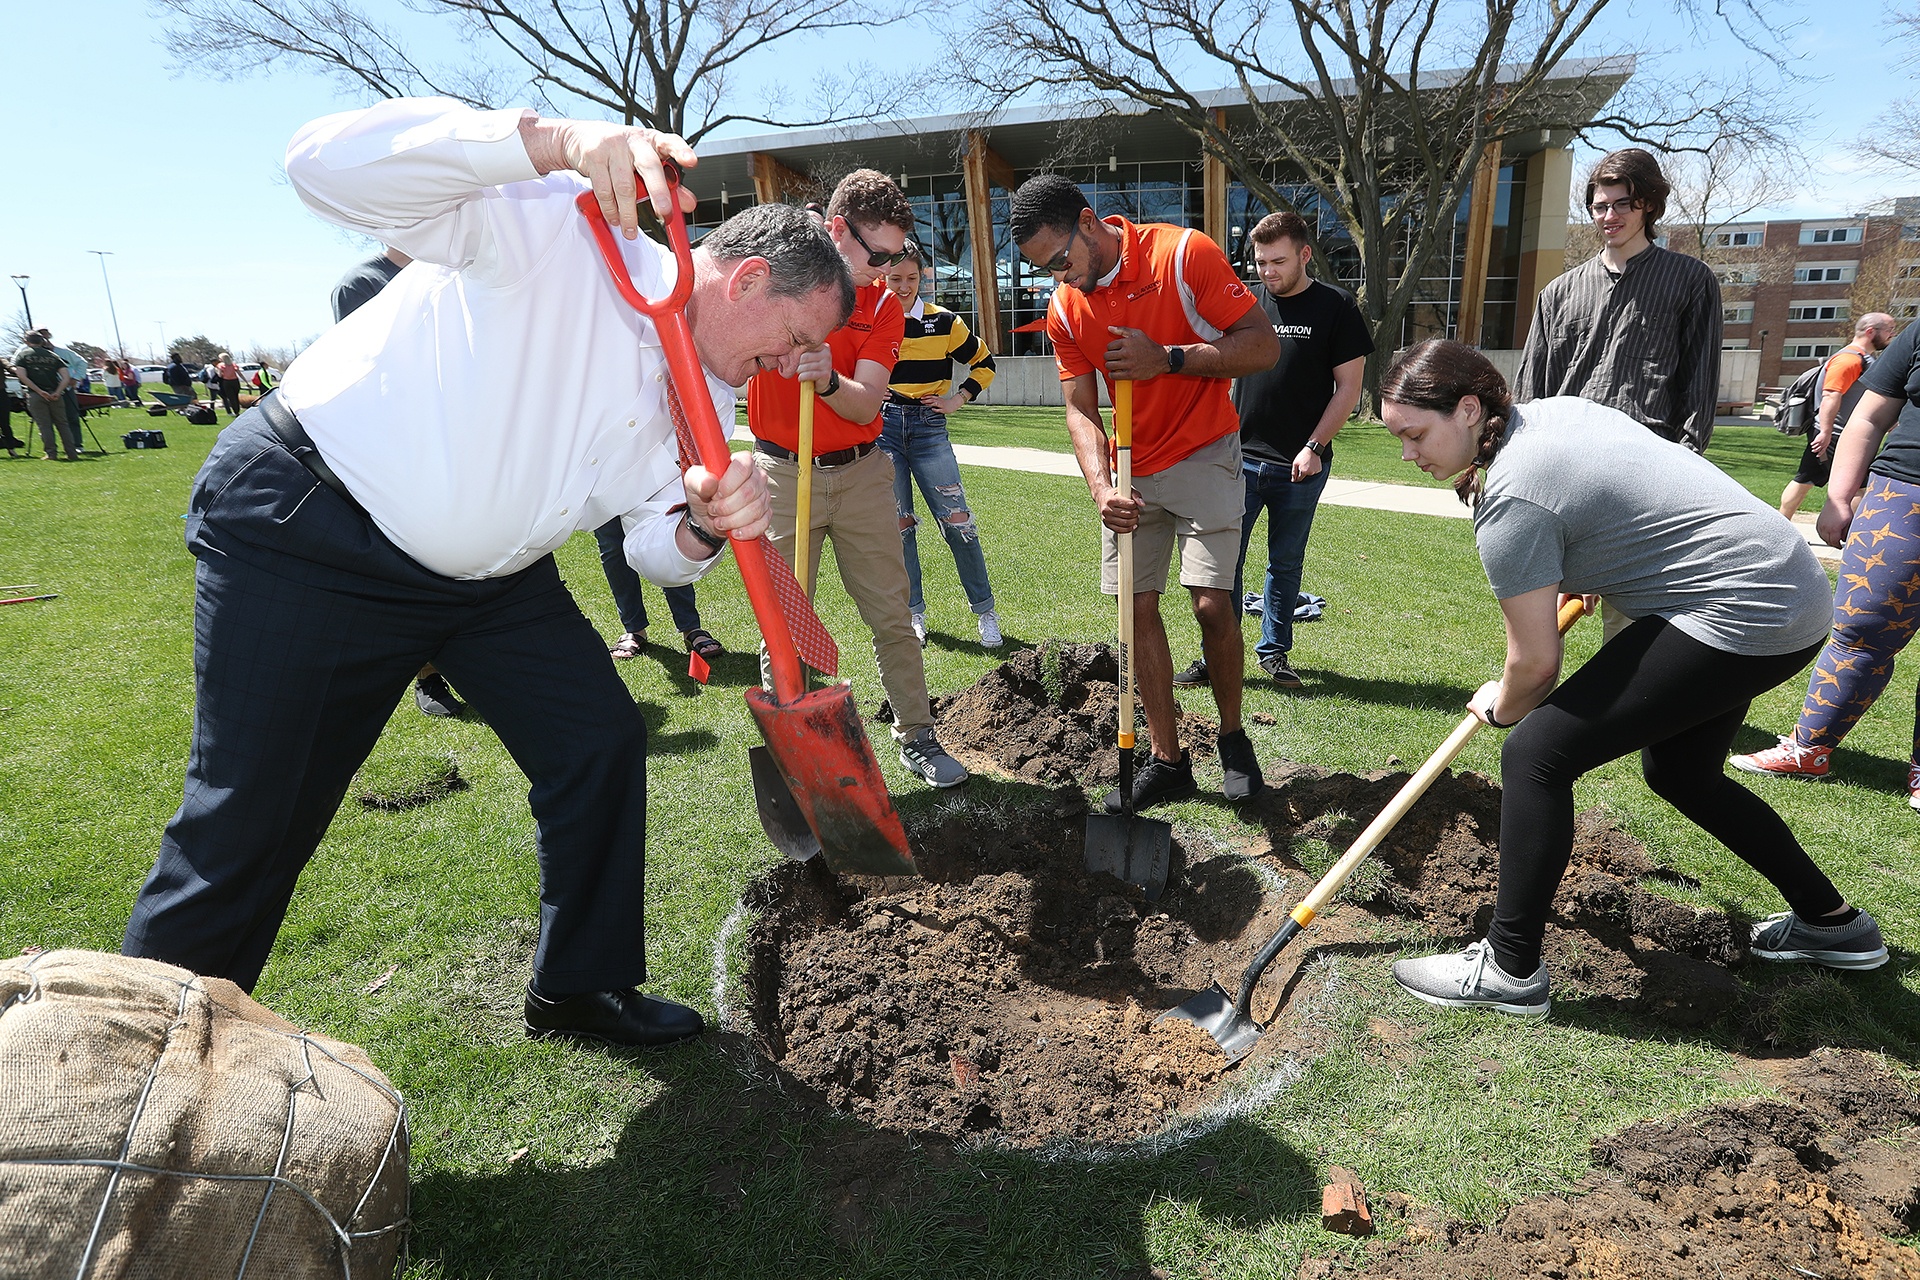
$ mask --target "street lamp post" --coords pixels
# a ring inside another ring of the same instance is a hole
[[[160,349],[163,354],[166,350],[166,341],[164,328],[165,320],[156,320],[155,322],[160,332],[161,338]]]
[[[21,292],[28,330],[31,331],[34,327],[27,292],[27,284],[31,277],[26,274],[15,274],[10,277]]]
[[[103,251],[93,250],[89,252],[98,256],[102,267],[103,277],[116,339],[117,355],[122,359],[126,359],[126,351],[118,327],[117,314],[112,297],[105,258],[114,251]]]

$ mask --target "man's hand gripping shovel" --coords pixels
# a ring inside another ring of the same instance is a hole
[[[799,644],[806,644],[810,663],[830,676],[837,671],[837,651],[778,551],[767,538],[733,541],[736,560],[771,661],[774,694],[752,687],[744,695],[766,744],[750,751],[758,812],[769,839],[787,856],[804,860],[819,851],[836,873],[875,875],[917,874],[904,833],[847,683],[807,692]],[[584,191],[577,201],[622,298],[654,322],[667,359],[677,426],[706,469],[717,475],[726,469],[731,455],[715,413],[684,309],[692,290],[694,270],[688,233],[676,196],[664,226],[678,266],[673,289],[664,299],[648,299],[638,292],[593,193]],[[670,186],[678,189],[678,174],[669,170]]]

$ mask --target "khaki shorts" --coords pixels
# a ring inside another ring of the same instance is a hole
[[[1181,548],[1180,582],[1182,586],[1226,590],[1233,588],[1239,554],[1245,498],[1240,437],[1234,432],[1200,449],[1167,469],[1133,480],[1133,486],[1144,505],[1133,539],[1134,592],[1165,593],[1176,538]],[[1102,592],[1117,595],[1118,547],[1116,535],[1102,524]]]

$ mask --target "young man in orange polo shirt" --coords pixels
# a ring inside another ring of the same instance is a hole
[[[920,643],[911,623],[910,588],[899,531],[891,458],[876,447],[890,378],[904,334],[904,312],[883,281],[887,268],[906,259],[913,220],[911,208],[892,179],[866,168],[849,174],[836,187],[825,213],[825,227],[851,269],[857,293],[849,322],[829,335],[825,344],[802,354],[792,378],[766,367],[748,383],[748,420],[755,439],[755,462],[767,476],[772,504],[771,534],[781,554],[813,583],[824,541],[833,538],[841,580],[871,632],[881,680],[895,717],[893,732],[904,768],[936,788],[964,783],[969,773],[942,749],[934,734]],[[797,553],[798,425],[801,381],[812,381],[816,388],[809,541],[803,561]]]
[[[1220,717],[1219,749],[1228,799],[1245,799],[1263,786],[1260,768],[1240,721],[1244,646],[1232,598],[1244,505],[1239,420],[1229,397],[1229,380],[1273,367],[1281,354],[1279,340],[1219,246],[1190,228],[1097,218],[1077,185],[1058,175],[1040,175],[1021,185],[1012,202],[1010,234],[1022,255],[1056,278],[1047,324],[1065,386],[1067,427],[1103,526],[1103,590],[1118,594],[1117,532],[1135,532],[1134,649],[1153,757],[1135,777],[1136,808],[1195,793],[1189,754],[1179,745],[1171,653],[1159,606],[1177,539],[1181,550],[1181,584],[1189,588]],[[1108,441],[1100,416],[1096,378],[1133,380],[1133,494],[1115,490]],[[1121,809],[1117,788],[1105,801],[1110,813]]]

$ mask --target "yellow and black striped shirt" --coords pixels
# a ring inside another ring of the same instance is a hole
[[[952,384],[952,362],[957,360],[970,366],[970,375],[961,386],[976,400],[996,375],[992,354],[957,314],[922,299],[907,314],[899,359],[892,372],[889,389],[899,397],[914,401],[923,396],[944,396]]]

